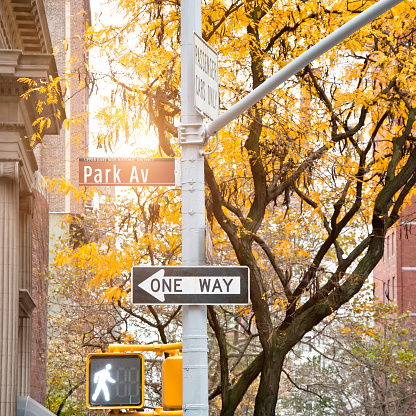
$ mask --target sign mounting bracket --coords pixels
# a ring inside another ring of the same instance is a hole
[[[179,128],[179,144],[200,144],[205,146],[208,142],[209,138],[205,131],[205,127],[201,124],[181,124]],[[189,136],[193,136],[190,139]]]

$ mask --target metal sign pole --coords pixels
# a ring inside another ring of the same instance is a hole
[[[204,139],[202,132],[203,117],[197,112],[194,102],[193,67],[193,37],[194,33],[201,35],[201,7],[200,0],[182,0],[181,5],[181,117],[180,138],[181,148],[182,198],[182,265],[187,266],[198,266],[205,265],[205,203],[204,180],[204,161],[203,157]],[[183,416],[208,416],[208,384],[207,309],[206,305],[184,305],[182,314],[183,322]]]

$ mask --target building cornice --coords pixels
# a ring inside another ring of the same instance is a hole
[[[3,36],[7,38],[7,44],[12,48],[21,49],[26,52],[45,53],[52,53],[52,48],[48,26],[44,7],[43,0],[2,0],[0,6],[2,14],[6,16],[7,27],[2,27]]]
[[[0,131],[7,132],[19,132],[20,136],[23,137],[27,134],[26,129],[23,123],[5,122],[0,122]]]
[[[12,76],[18,78],[48,79],[49,75],[53,76],[57,76],[57,70],[54,57],[52,54],[46,54],[26,53],[21,50],[9,49],[0,49],[0,76]]]

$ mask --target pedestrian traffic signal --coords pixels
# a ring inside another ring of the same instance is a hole
[[[132,353],[101,353],[97,354],[90,354],[87,358],[87,384],[86,389],[87,403],[87,407],[91,409],[106,409],[141,408],[144,404],[144,358],[142,354]]]

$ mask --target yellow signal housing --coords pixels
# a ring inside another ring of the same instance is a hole
[[[162,365],[162,405],[165,410],[182,410],[182,355],[171,355],[165,359]]]

